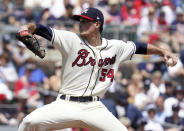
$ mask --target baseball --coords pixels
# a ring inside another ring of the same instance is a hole
[[[169,66],[173,66],[174,63],[173,62],[172,58],[169,58],[168,63]]]

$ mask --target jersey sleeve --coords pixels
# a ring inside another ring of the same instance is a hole
[[[51,41],[53,33],[52,35],[52,31],[51,28],[40,24],[36,24],[36,29],[34,33],[35,34],[41,36],[46,39],[50,41]]]
[[[52,29],[53,36],[52,37],[51,44],[56,48],[63,54],[66,54],[67,55],[71,49],[72,45],[72,40],[73,40],[75,35],[76,35],[75,33],[63,30],[60,30]]]
[[[122,41],[119,48],[118,52],[120,56],[119,55],[120,61],[123,61],[130,60],[135,53],[136,51],[136,46],[134,42],[130,41],[124,42]]]

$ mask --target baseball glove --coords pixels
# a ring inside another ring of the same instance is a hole
[[[34,37],[31,33],[30,34],[28,30],[24,30],[22,31],[21,31],[16,34],[16,38],[24,44],[25,44],[27,48],[33,52],[33,53],[41,58],[44,58],[45,56],[45,50],[40,48],[40,44],[36,38],[37,37]]]

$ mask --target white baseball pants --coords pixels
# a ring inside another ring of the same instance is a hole
[[[49,104],[39,108],[35,110],[25,117],[19,127],[18,131],[48,131],[57,130],[61,129],[74,127],[85,128],[89,129],[91,131],[128,131],[124,125],[110,113],[107,109],[100,101],[88,102],[74,102],[60,99],[58,94],[58,96],[57,100]]]

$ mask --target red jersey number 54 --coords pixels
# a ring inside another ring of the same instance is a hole
[[[110,70],[102,68],[101,72],[101,76],[100,76],[99,80],[103,82],[107,79],[105,78],[110,78],[111,82],[113,82],[114,76],[114,69],[110,69]]]

